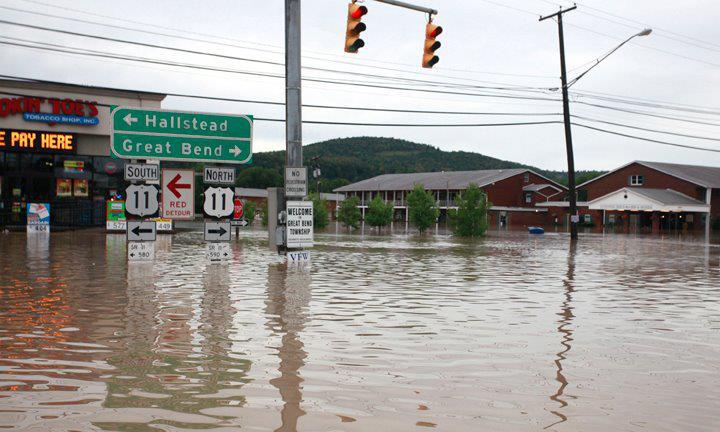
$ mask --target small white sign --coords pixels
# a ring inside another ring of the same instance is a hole
[[[235,168],[208,167],[204,167],[204,183],[209,184],[220,184],[235,185]]]
[[[161,231],[165,232],[172,231],[172,222],[173,221],[169,220],[156,219],[155,221],[156,223],[156,227],[157,231]]]
[[[155,164],[125,164],[125,181],[159,181],[159,166]]]
[[[231,251],[230,244],[225,242],[219,243],[206,243],[206,256],[208,260],[212,263],[219,263],[228,262],[231,257]]]
[[[203,210],[209,216],[218,217],[218,218],[230,216],[234,211],[234,193],[232,189],[227,187],[210,187],[205,190],[205,196]]]
[[[580,219],[580,216],[578,215],[571,215],[570,218],[570,222],[573,223],[579,223]]]
[[[127,239],[129,242],[156,241],[156,225],[155,221],[127,221]]]
[[[305,197],[307,194],[307,167],[287,167],[285,170],[285,195],[288,197]]]
[[[139,216],[141,217],[151,215],[157,212],[159,207],[158,196],[158,190],[155,186],[149,185],[138,185],[134,184],[127,187],[126,192],[126,196],[125,209],[128,214]]]
[[[243,227],[249,225],[248,221],[244,219],[239,219],[241,220],[231,220],[231,225],[234,226],[241,226]]]
[[[128,261],[134,262],[153,261],[155,253],[154,248],[154,242],[129,242],[127,245]]]
[[[286,211],[287,217],[287,248],[308,248],[313,246],[314,229],[313,224],[313,203],[310,201],[287,201]]]
[[[310,251],[292,251],[287,253],[287,261],[290,263],[305,263],[310,262]]]
[[[229,242],[231,238],[231,226],[229,221],[221,222],[214,222],[206,221],[205,224],[204,237],[205,241],[210,242]]]
[[[125,231],[126,229],[126,221],[122,220],[110,220],[106,221],[106,229],[109,231]]]

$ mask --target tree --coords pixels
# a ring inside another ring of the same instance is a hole
[[[236,185],[240,187],[265,189],[269,187],[281,187],[283,184],[283,176],[275,170],[261,167],[251,167],[245,169],[240,172],[236,181]]]
[[[484,235],[487,229],[487,212],[490,205],[487,200],[487,195],[475,184],[470,184],[466,190],[457,198],[458,206],[458,210],[451,210],[449,214],[454,230],[455,234],[462,237],[478,237]]]
[[[431,192],[425,190],[423,185],[416,185],[407,198],[409,217],[411,223],[422,233],[429,227],[434,224],[439,216],[439,210],[437,206],[435,198]]]
[[[353,197],[347,198],[340,204],[340,208],[338,212],[338,220],[346,227],[358,228],[361,217],[361,213],[359,207],[360,201],[358,197],[354,196]]]
[[[392,221],[394,207],[392,203],[385,203],[378,193],[369,204],[366,216],[366,222],[373,227],[381,227],[389,225]]]
[[[266,202],[265,202],[260,206],[261,220],[262,226],[268,226],[268,207]]]
[[[319,229],[326,227],[329,223],[328,216],[327,201],[323,199],[317,194],[312,194],[311,196],[313,204],[313,222],[314,228]]]
[[[247,221],[249,225],[252,224],[255,218],[256,210],[256,203],[252,201],[246,201],[244,208],[244,216]]]

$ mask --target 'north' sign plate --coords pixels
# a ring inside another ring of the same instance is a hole
[[[121,107],[117,107],[112,110],[111,154],[116,157],[126,159],[151,159],[193,162],[219,162],[231,164],[243,164],[251,161],[252,151],[253,116],[248,115],[229,115]]]

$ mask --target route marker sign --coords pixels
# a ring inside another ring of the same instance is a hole
[[[156,225],[155,221],[127,221],[127,238],[128,242],[156,241]]]
[[[149,185],[138,185],[134,184],[127,187],[126,194],[125,209],[127,213],[141,217],[151,215],[157,212],[159,207],[158,198],[158,190],[156,187]]]
[[[221,222],[215,222],[205,221],[204,239],[209,242],[229,242],[231,235],[231,226],[229,221]]]
[[[154,260],[154,242],[129,242],[127,245],[128,261],[135,262],[150,261]]]
[[[162,218],[181,220],[190,220],[194,219],[194,170],[182,169],[162,169]]]
[[[124,177],[126,181],[155,181],[159,180],[159,166],[156,164],[126,164],[125,166]]]
[[[285,167],[285,195],[289,197],[305,197],[307,194],[307,167]]]
[[[234,199],[233,201],[234,191],[230,188],[210,187],[205,190],[204,211],[207,215],[219,218],[230,216],[234,211]]]
[[[232,164],[242,164],[251,162],[252,153],[253,117],[249,115],[232,115],[175,111],[142,108],[116,107],[112,110],[111,154],[116,157],[126,159],[151,159],[193,162],[218,162]]]
[[[221,242],[217,243],[206,243],[206,256],[208,260],[212,263],[222,263],[226,262],[230,260],[231,252],[230,244],[226,242]]]
[[[204,167],[204,183],[209,184],[220,184],[235,185],[235,168],[213,167]]]

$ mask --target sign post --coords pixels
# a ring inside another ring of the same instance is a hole
[[[253,118],[249,115],[232,115],[175,111],[141,108],[117,107],[112,110],[111,154],[118,158],[129,159],[150,159],[191,162],[214,162],[232,164],[244,164],[250,162],[252,155]]]

